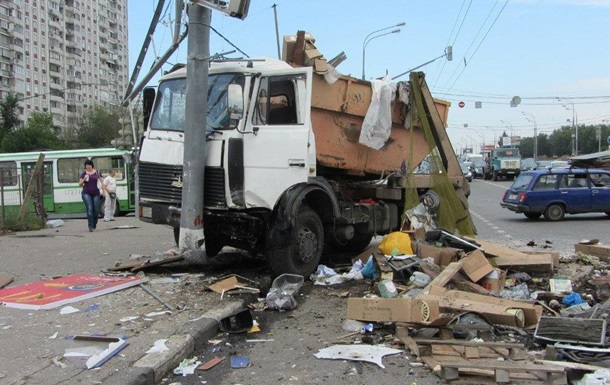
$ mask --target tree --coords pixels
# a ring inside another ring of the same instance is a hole
[[[5,136],[15,131],[16,128],[20,125],[20,121],[18,116],[17,109],[19,100],[16,94],[10,93],[0,102],[0,142],[1,144]]]
[[[51,149],[61,149],[65,145],[58,139],[53,130],[52,120],[52,116],[47,113],[33,112],[28,119],[25,127],[17,130],[6,135],[2,141],[2,150],[6,152],[20,152],[36,150]]]
[[[120,129],[122,128],[119,122],[120,117],[127,116],[125,109],[115,106],[109,108],[105,108],[99,105],[95,105],[84,113],[82,117],[81,122],[78,127],[73,128],[73,133],[74,139],[81,146],[91,148],[109,146],[112,139],[116,138]]]

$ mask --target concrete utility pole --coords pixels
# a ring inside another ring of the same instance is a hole
[[[184,158],[182,200],[182,206],[180,228],[179,248],[185,257],[206,260],[206,255],[200,248],[204,241],[203,223],[204,193],[204,177],[206,153],[206,119],[208,84],[208,68],[211,10],[197,5],[189,5],[187,72],[187,80],[185,116]]]

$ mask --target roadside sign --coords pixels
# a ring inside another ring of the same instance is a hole
[[[458,104],[459,107],[462,108],[465,106],[465,103],[462,101],[461,100]]]

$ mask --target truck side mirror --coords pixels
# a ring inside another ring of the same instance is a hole
[[[148,127],[148,123],[150,119],[150,116],[152,112],[154,100],[156,95],[156,90],[152,87],[148,87],[143,90],[142,104],[143,108],[144,126],[145,131]]]
[[[241,85],[235,84],[229,84],[227,92],[227,96],[228,100],[227,103],[229,116],[231,120],[240,120],[244,115],[244,103],[243,90]]]

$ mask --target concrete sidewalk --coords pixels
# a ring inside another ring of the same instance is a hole
[[[10,384],[25,383],[34,384],[99,383],[124,384],[154,384],[218,332],[218,320],[232,315],[245,305],[242,301],[221,301],[218,293],[203,291],[205,281],[211,279],[214,272],[206,272],[203,268],[186,264],[173,264],[174,268],[162,268],[146,274],[150,281],[145,285],[166,303],[175,309],[172,313],[160,302],[140,287],[136,286],[70,304],[81,311],[61,316],[59,307],[47,310],[27,310],[4,307],[0,309],[0,382]],[[16,279],[7,287],[12,287],[62,276],[81,274],[96,275],[119,262],[131,263],[130,256],[135,254],[162,257],[163,253],[174,247],[171,228],[163,226],[151,225],[124,217],[112,222],[100,222],[96,231],[89,234],[85,220],[65,220],[64,227],[0,236],[0,251],[1,271],[12,275]],[[94,334],[124,338],[129,344],[95,371],[83,369],[63,357],[66,348],[74,343],[69,336]],[[162,353],[144,354],[158,339],[168,339],[167,346],[170,350]],[[173,273],[188,273],[168,281]]]

